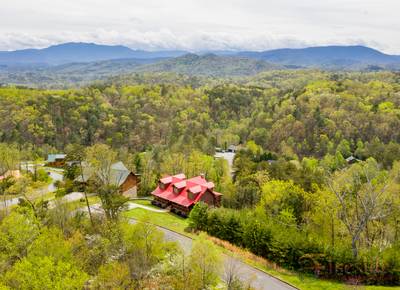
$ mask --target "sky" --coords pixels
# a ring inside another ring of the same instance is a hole
[[[400,0],[170,0],[23,0],[1,0],[0,17],[0,50],[11,50],[27,48],[42,48],[52,45],[67,42],[90,42],[105,44],[125,45],[133,49],[156,50],[186,50],[194,52],[212,50],[264,50],[289,47],[293,48],[322,45],[366,45],[391,54],[400,54]]]

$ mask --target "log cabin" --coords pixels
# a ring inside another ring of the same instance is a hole
[[[137,190],[140,180],[140,176],[134,173],[127,169],[125,165],[121,162],[117,162],[111,165],[109,174],[107,174],[107,183],[114,185],[118,187],[120,192],[126,197],[131,198],[137,197]],[[82,174],[78,176],[75,180],[75,182],[87,184],[92,181],[96,178],[102,178],[99,174],[95,174],[94,170],[90,167],[84,164]]]
[[[66,154],[49,154],[46,161],[46,166],[53,167],[63,167],[65,164]]]
[[[187,217],[195,204],[201,201],[212,207],[219,207],[221,203],[221,198],[222,194],[214,191],[214,183],[206,180],[204,176],[198,176],[188,179],[187,180],[184,174],[179,174],[177,175],[164,177],[159,180],[157,188],[152,193],[154,199],[152,203],[157,206],[164,208],[170,207],[170,210],[182,216]]]

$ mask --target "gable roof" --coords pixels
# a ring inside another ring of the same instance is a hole
[[[121,161],[115,163],[110,166],[109,180],[110,184],[117,186],[121,186],[132,172],[126,168],[126,166]],[[94,175],[95,174],[94,169],[87,165],[88,164],[83,164],[83,171],[75,180],[75,181],[82,182],[86,182],[91,179]],[[102,177],[98,175],[99,178],[103,178]]]
[[[164,177],[159,180],[162,183],[167,186],[164,188],[157,187],[151,194],[155,196],[185,207],[188,207],[199,201],[206,191],[210,192],[216,196],[220,196],[221,194],[214,191],[214,183],[208,182],[203,176],[198,176],[188,179],[187,180],[184,174],[179,174],[177,175]],[[180,189],[180,193],[174,193],[173,187]],[[189,192],[196,194],[192,200],[189,196]]]
[[[66,158],[66,154],[48,154],[47,162],[55,162],[57,158],[58,159],[64,159]]]

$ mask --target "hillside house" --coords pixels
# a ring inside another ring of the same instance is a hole
[[[197,202],[201,201],[213,207],[219,207],[221,203],[221,198],[222,194],[214,191],[214,183],[206,180],[204,176],[199,176],[188,179],[187,180],[185,174],[180,174],[172,176],[168,176],[160,179],[157,188],[151,193],[154,197],[153,204],[163,208],[170,207],[171,211],[183,216],[188,216],[191,210]]]
[[[107,178],[108,178],[107,183],[117,186],[123,195],[129,198],[137,197],[137,188],[140,181],[140,176],[134,173],[127,169],[125,165],[121,162],[117,162],[112,164]],[[93,181],[97,178],[105,178],[100,175],[95,173],[93,168],[90,167],[83,163],[83,173],[75,179],[75,182],[87,184]]]
[[[66,154],[49,154],[46,161],[46,166],[53,167],[63,167],[65,164]]]

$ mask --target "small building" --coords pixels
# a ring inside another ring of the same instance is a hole
[[[65,164],[66,154],[49,154],[46,161],[46,166],[53,167],[63,167]]]
[[[118,187],[121,193],[125,196],[129,198],[137,197],[137,190],[140,180],[140,176],[134,173],[127,169],[123,162],[117,162],[111,165],[109,174],[107,174],[108,181],[107,181],[110,185],[114,185]],[[93,181],[97,178],[103,178],[105,177],[95,173],[93,168],[89,167],[87,164],[83,164],[83,173],[75,179],[75,182],[87,184]]]
[[[195,204],[201,201],[213,207],[219,207],[221,203],[221,198],[222,194],[214,191],[214,183],[206,180],[204,176],[199,176],[188,179],[187,180],[185,174],[180,174],[172,176],[168,176],[160,179],[157,188],[152,193],[154,198],[153,203],[155,205],[164,208],[170,207],[171,211],[183,216],[187,217]]]
[[[346,158],[346,162],[349,164],[353,164],[359,162],[360,160],[353,156],[349,156],[351,157]]]

